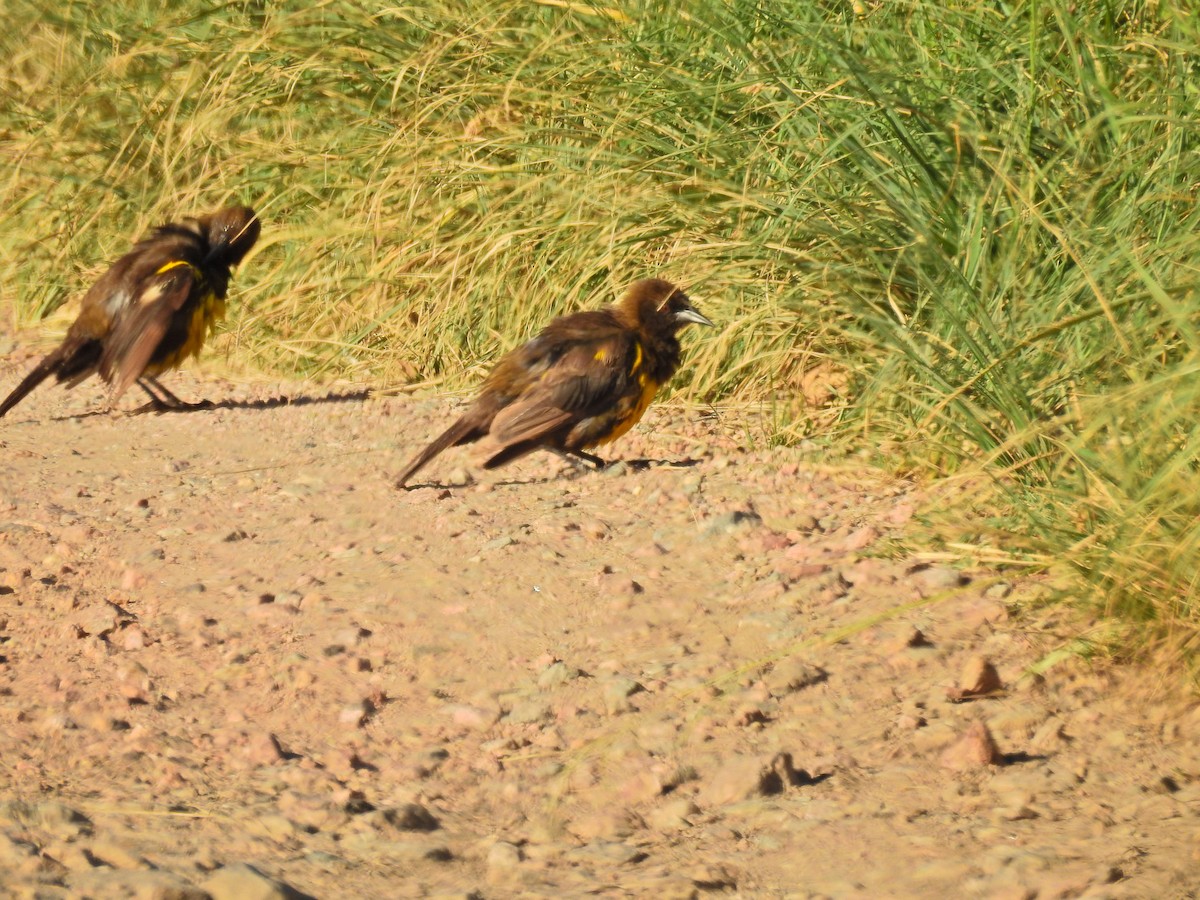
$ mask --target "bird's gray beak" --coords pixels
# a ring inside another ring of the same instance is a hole
[[[680,310],[675,313],[676,320],[682,323],[693,323],[706,326],[713,327],[714,323],[694,309],[689,307]]]

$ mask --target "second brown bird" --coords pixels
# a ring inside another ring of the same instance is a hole
[[[97,372],[110,386],[110,406],[135,382],[141,386],[157,409],[189,407],[157,381],[156,376],[181,364],[188,357],[197,355],[215,324],[223,317],[231,268],[240,262],[256,241],[261,227],[254,211],[235,205],[210,214],[160,226],[112,265],[83,297],[80,312],[61,344],[28,373],[0,405],[0,418],[50,375],[72,387]]]
[[[618,439],[639,421],[660,387],[672,377],[682,360],[677,333],[689,323],[713,325],[694,308],[686,294],[668,281],[647,278],[633,284],[619,303],[603,310],[574,313],[554,320],[536,337],[505,355],[490,373],[472,406],[413,460],[397,480],[402,488],[423,466],[448,447],[470,443],[486,437],[496,446],[483,467],[491,469],[540,448],[574,456],[600,466],[604,462],[586,450]]]

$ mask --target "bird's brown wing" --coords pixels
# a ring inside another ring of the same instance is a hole
[[[519,441],[525,434],[535,437],[529,448],[514,447],[510,440],[502,449],[504,456],[488,465],[498,465],[537,446],[540,435],[552,434],[564,424],[569,428],[572,406],[579,403],[588,389],[586,384],[580,389],[572,387],[572,372],[583,361],[593,358],[602,346],[621,340],[621,327],[608,312],[582,312],[556,319],[535,337],[506,354],[491,371],[477,400],[453,425],[434,440],[405,467],[396,484],[402,486],[431,460],[448,447],[473,442],[488,434],[497,434],[495,420],[500,419],[499,433],[515,436]],[[603,391],[593,373],[592,391]]]
[[[185,262],[174,265],[165,265],[144,281],[138,294],[114,323],[112,332],[105,344],[99,367],[100,374],[112,387],[111,400],[115,400],[143,374],[171,325],[173,319],[185,305],[196,281],[194,269]]]
[[[557,445],[576,422],[596,414],[617,402],[629,386],[630,358],[634,350],[635,338],[629,333],[616,331],[591,339],[578,338],[566,346],[559,346],[552,363],[547,364],[538,377],[518,398],[497,413],[490,430],[490,435],[502,449],[519,445],[537,446],[542,444]]]

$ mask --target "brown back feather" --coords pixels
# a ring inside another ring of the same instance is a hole
[[[191,269],[185,266],[179,266],[162,275],[154,285],[146,285],[141,296],[116,323],[109,338],[105,343],[99,366],[100,376],[111,384],[111,401],[115,402],[130,386],[142,376],[163,339],[173,318],[185,306],[195,282]],[[160,293],[153,299],[145,299],[144,291],[156,286]]]

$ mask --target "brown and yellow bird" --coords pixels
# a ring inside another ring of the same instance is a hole
[[[490,470],[542,447],[583,459],[601,468],[603,461],[585,450],[618,439],[640,420],[659,388],[671,378],[680,364],[681,348],[676,334],[689,323],[713,325],[693,307],[687,295],[668,281],[647,278],[633,284],[619,303],[603,310],[574,313],[553,320],[539,335],[505,355],[489,374],[477,399],[456,422],[421,452],[400,475],[397,486],[402,487],[421,468],[445,449],[488,437],[497,447],[483,465]]]
[[[235,205],[214,213],[160,226],[115,262],[83,297],[80,312],[60,346],[44,358],[0,404],[0,418],[50,375],[72,387],[96,373],[110,386],[110,406],[136,381],[150,396],[154,409],[194,408],[205,404],[186,404],[155,380],[160,374],[177,367],[188,357],[197,356],[211,331],[224,316],[231,268],[240,262],[258,239],[261,225],[252,209]]]

